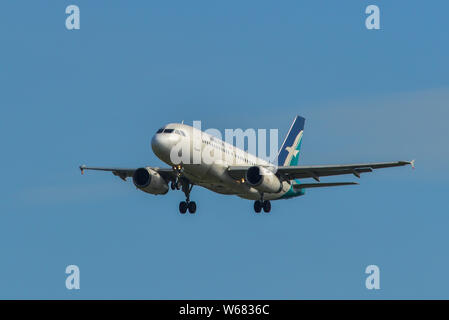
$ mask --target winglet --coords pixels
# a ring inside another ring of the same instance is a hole
[[[84,174],[84,169],[87,167],[84,165],[82,165],[78,168],[80,168],[81,174]]]
[[[411,160],[413,161],[410,161],[410,166],[411,164],[412,169],[415,169],[415,160]]]

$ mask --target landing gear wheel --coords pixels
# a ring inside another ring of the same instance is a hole
[[[261,201],[257,200],[254,203],[254,210],[256,213],[260,213],[262,208],[262,204]]]
[[[179,205],[179,210],[181,214],[185,214],[187,210],[188,206],[187,202],[183,201],[181,201]]]
[[[186,178],[180,178],[176,179],[175,184],[176,189],[182,189],[186,197],[186,201],[181,202],[179,206],[179,209],[182,214],[186,213],[187,209],[192,215],[196,212],[196,204],[194,201],[190,201],[190,193],[193,187],[193,183],[192,185]]]
[[[263,208],[264,212],[269,213],[271,210],[271,205],[270,201],[267,200],[263,202]]]
[[[195,201],[192,201],[188,203],[188,209],[190,214],[194,214],[196,211],[196,205]]]
[[[172,183],[171,181],[170,188],[173,190],[180,190],[181,187],[179,181],[173,181]]]

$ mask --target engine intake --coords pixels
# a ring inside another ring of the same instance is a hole
[[[256,166],[253,166],[248,169],[246,173],[246,179],[251,186],[257,186],[261,184],[263,179],[261,174],[261,170],[260,167]]]
[[[133,175],[133,182],[136,187],[145,192],[152,194],[164,194],[168,192],[169,188],[167,182],[160,176],[158,172],[148,167],[146,168],[140,168],[136,170]]]
[[[271,171],[263,167],[257,166],[253,166],[248,169],[246,173],[246,180],[249,185],[254,188],[261,192],[272,193],[276,193],[282,190],[282,184],[276,175]]]

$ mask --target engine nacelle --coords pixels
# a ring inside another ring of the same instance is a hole
[[[164,194],[168,192],[169,188],[167,183],[159,174],[159,173],[152,169],[147,167],[148,168],[140,168],[136,170],[133,175],[133,182],[136,187],[145,192],[152,194]]]
[[[268,193],[276,193],[282,191],[282,184],[276,175],[271,171],[263,167],[253,166],[248,169],[246,173],[246,180],[249,185],[254,188],[261,192]]]

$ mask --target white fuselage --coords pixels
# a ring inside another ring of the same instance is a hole
[[[165,126],[163,131],[155,134],[152,139],[151,144],[153,152],[164,162],[171,166],[181,165],[183,169],[183,173],[193,184],[202,186],[212,191],[223,194],[232,194],[247,199],[256,200],[260,199],[260,192],[256,189],[250,186],[243,180],[237,180],[231,177],[228,172],[228,166],[254,166],[259,165],[267,167],[273,167],[273,165],[262,159],[193,127],[183,124],[172,123]],[[264,199],[269,200],[273,200],[278,199],[290,190],[291,186],[289,182],[283,181],[280,192],[264,194]],[[188,150],[188,156],[183,158],[181,163],[172,161],[179,159],[174,159],[173,154],[174,150]],[[214,155],[214,152],[221,155],[220,157],[204,160],[204,155]],[[168,129],[169,133],[164,132]]]

